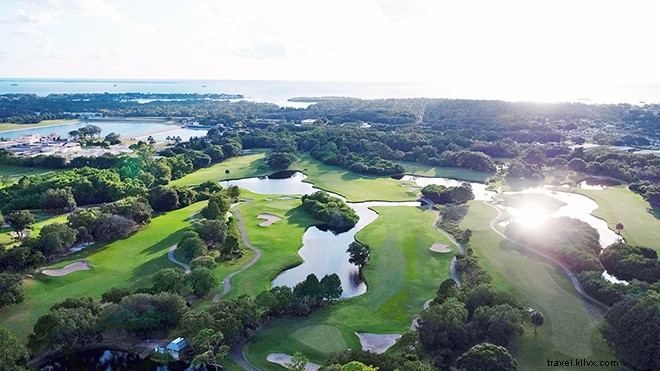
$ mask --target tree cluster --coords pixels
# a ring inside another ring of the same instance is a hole
[[[302,195],[302,208],[309,213],[315,218],[325,223],[332,228],[343,229],[352,227],[358,222],[359,217],[352,208],[351,208],[341,199],[334,197],[323,191],[317,191],[310,195]]]

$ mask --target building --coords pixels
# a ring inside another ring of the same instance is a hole
[[[186,340],[182,337],[178,337],[167,345],[165,348],[161,347],[156,347],[154,351],[161,353],[169,353],[175,360],[179,360],[181,355],[184,350],[188,345]]]

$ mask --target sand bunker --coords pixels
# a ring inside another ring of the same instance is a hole
[[[399,334],[385,334],[363,333],[359,333],[355,332],[361,342],[362,350],[374,352],[379,354],[384,352],[396,343],[396,340],[402,336]]]
[[[282,200],[294,200],[298,199],[298,198],[290,196],[280,196],[279,199]]]
[[[291,355],[280,353],[272,353],[267,356],[267,361],[277,364],[288,369],[287,365],[291,363],[292,357]],[[305,367],[305,371],[315,371],[319,370],[322,366],[312,363],[307,363]]]
[[[430,249],[432,252],[443,253],[447,253],[451,252],[451,250],[448,245],[436,242],[430,248]]]
[[[62,268],[58,269],[46,269],[41,272],[44,274],[50,276],[64,276],[76,271],[86,270],[90,270],[91,268],[89,265],[88,261],[84,260],[70,264]]]
[[[263,219],[266,221],[259,223],[260,226],[265,227],[269,226],[274,223],[280,220],[281,218],[277,216],[263,213],[258,215],[258,218]]]

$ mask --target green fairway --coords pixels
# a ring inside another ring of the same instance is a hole
[[[67,221],[68,214],[64,214],[52,217],[47,214],[39,212],[40,213],[33,213],[35,216],[35,221],[36,221],[31,230],[29,230],[29,235],[36,238],[39,234],[42,227],[48,224],[55,223],[66,223]],[[2,228],[0,234],[0,243],[11,245],[13,245],[17,243],[10,234],[14,231],[10,228]]]
[[[75,123],[80,120],[62,119],[59,120],[44,120],[39,123],[35,124],[24,124],[4,123],[0,123],[0,137],[2,137],[2,131],[15,130],[26,129],[36,127],[40,127],[70,123]]]
[[[243,204],[238,207],[241,213],[250,243],[264,252],[261,259],[249,269],[235,276],[232,280],[232,290],[229,294],[230,298],[246,294],[254,296],[271,287],[271,281],[282,271],[292,266],[299,265],[302,261],[297,252],[302,246],[302,235],[308,227],[318,222],[297,206],[301,205],[300,199],[280,199],[278,195],[265,195],[255,194],[245,190],[241,190],[241,197],[253,200]],[[267,213],[283,218],[267,227],[258,226],[264,220],[257,217],[262,213]]]
[[[621,223],[625,226],[621,234],[629,244],[647,247],[660,251],[660,219],[658,219],[652,214],[650,205],[639,195],[621,186],[607,188],[603,190],[589,190],[574,188],[574,190],[591,198],[599,204],[599,208],[593,212],[594,215],[607,221],[609,228],[615,230],[616,223]]]
[[[603,320],[591,314],[577,294],[564,274],[551,264],[524,252],[515,246],[507,242],[502,243],[501,237],[492,231],[489,226],[490,220],[497,215],[497,211],[480,201],[471,201],[469,213],[460,225],[464,228],[470,228],[473,232],[470,244],[486,269],[494,276],[494,284],[499,288],[512,293],[518,297],[523,305],[528,305],[542,312],[545,318],[545,325],[538,331],[544,333],[534,337],[533,328],[528,327],[525,335],[516,342],[516,356],[520,363],[521,369],[543,369],[544,362],[549,358],[556,359],[572,357],[599,360],[615,359],[613,354],[606,345],[603,338],[595,335]]]
[[[39,168],[27,168],[18,166],[6,165],[0,164],[0,176],[8,176],[13,178],[17,178],[21,176],[28,175],[26,176],[49,174],[60,170],[58,170]],[[13,182],[17,179],[12,179]]]
[[[442,167],[408,162],[394,161],[394,163],[399,164],[404,167],[406,174],[410,174],[418,176],[431,177],[442,177],[483,183],[487,178],[493,174],[474,170],[452,167]]]
[[[227,179],[226,170],[230,170],[229,179],[237,179],[267,175],[275,171],[268,169],[265,163],[266,150],[254,150],[237,157],[232,158],[207,168],[200,169],[179,179],[172,181],[170,185],[187,186],[200,184],[206,181],[211,181],[218,182]]]
[[[101,248],[92,247],[72,255],[54,267],[60,267],[83,258],[87,259],[93,269],[86,271],[78,271],[62,277],[53,277],[37,274],[34,279],[25,279],[24,284],[26,295],[24,303],[0,309],[0,326],[8,329],[24,340],[31,331],[35,321],[54,304],[67,298],[88,295],[99,298],[103,292],[115,287],[126,287],[133,288],[151,285],[151,276],[161,268],[176,266],[167,259],[167,249],[178,242],[180,231],[190,225],[189,214],[199,211],[205,205],[205,201],[199,203],[155,217],[150,224],[142,230],[128,238],[111,243]]]
[[[273,369],[265,359],[271,352],[293,353],[299,350],[315,362],[322,363],[332,351],[349,348],[356,349],[361,346],[355,332],[390,333],[402,333],[409,329],[412,321],[421,312],[423,303],[434,296],[440,283],[449,277],[449,263],[453,254],[432,253],[428,248],[435,242],[449,244],[445,237],[431,226],[436,215],[425,209],[414,207],[393,206],[373,208],[379,213],[380,217],[357,234],[356,238],[372,248],[372,258],[363,271],[369,290],[363,295],[337,302],[317,311],[306,318],[286,319],[278,320],[259,332],[246,349],[247,358],[261,369]],[[402,219],[406,221],[406,228],[400,228]]]

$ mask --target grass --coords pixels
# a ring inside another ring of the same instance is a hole
[[[252,245],[262,250],[262,257],[256,264],[249,269],[235,276],[232,281],[232,290],[229,294],[230,298],[246,294],[254,296],[259,293],[270,288],[272,280],[282,271],[290,267],[300,264],[302,260],[297,252],[302,246],[302,237],[306,229],[310,226],[319,223],[298,206],[302,203],[297,199],[279,199],[279,195],[265,195],[255,194],[245,190],[241,190],[241,197],[253,200],[238,206],[244,221],[244,225],[247,231],[249,240]],[[264,220],[257,217],[260,213],[266,213],[278,216],[280,220],[267,227],[258,226]]]
[[[218,182],[226,179],[225,170],[230,170],[229,179],[236,179],[266,175],[274,172],[266,167],[265,160],[266,150],[255,150],[237,157],[232,158],[207,168],[200,169],[179,179],[173,181],[169,184],[180,186],[188,186],[197,185],[209,180],[211,181]]]
[[[316,187],[342,195],[350,201],[358,202],[372,200],[405,201],[417,199],[417,190],[409,189],[415,186],[414,182],[397,181],[387,176],[370,176],[353,173],[339,167],[326,165],[312,158],[309,154],[304,153],[299,155],[300,161],[292,165],[291,168],[305,173],[308,177],[305,181],[311,183]],[[274,172],[265,165],[266,150],[254,150],[254,151],[212,166],[208,168],[201,169],[171,183],[172,185],[189,186],[199,184],[207,180],[221,181],[226,179],[225,170],[230,170],[229,178],[234,179],[267,175]],[[414,171],[418,175],[447,177],[478,181],[483,181],[488,174],[463,169],[451,168],[439,168],[417,165],[424,172]]]
[[[625,226],[621,234],[627,242],[633,245],[644,246],[660,251],[660,220],[654,216],[651,206],[639,195],[621,186],[617,186],[601,190],[590,190],[575,188],[573,190],[589,197],[596,201],[600,206],[592,214],[607,221],[609,228],[615,230],[616,223],[621,223]]]
[[[18,178],[25,175],[29,176],[36,175],[43,175],[52,173],[62,170],[57,170],[41,168],[28,168],[17,166],[0,164],[0,176],[8,176],[12,178]],[[12,179],[11,178],[12,182],[17,179]]]
[[[54,217],[44,213],[38,212],[33,212],[35,219],[35,223],[32,228],[29,232],[31,237],[37,237],[43,227],[48,224],[55,223],[66,223],[67,221],[68,214],[64,214],[60,215]],[[10,234],[14,231],[10,228],[2,228],[0,231],[0,243],[9,245],[6,247],[10,247],[18,243]]]
[[[74,123],[80,120],[62,119],[59,120],[44,120],[39,123],[35,124],[24,124],[4,123],[0,123],[0,137],[2,137],[2,131],[22,129],[26,129],[35,127],[39,127],[69,123]]]
[[[361,347],[355,332],[390,333],[403,333],[409,329],[412,321],[421,311],[424,302],[434,296],[439,284],[449,276],[449,263],[453,255],[433,253],[428,249],[434,242],[449,243],[444,236],[432,228],[434,214],[426,210],[414,207],[394,206],[373,208],[380,214],[379,218],[359,232],[355,238],[371,246],[373,257],[363,272],[368,285],[368,291],[362,295],[334,303],[313,313],[310,317],[279,320],[260,331],[246,349],[247,358],[261,369],[272,369],[273,365],[266,361],[267,355],[273,352],[291,353],[301,351],[314,362],[322,364],[332,351],[349,348],[355,349]],[[407,220],[407,228],[400,228],[401,220]],[[247,233],[252,233],[253,226]]]
[[[90,296],[99,298],[102,293],[114,287],[122,287],[137,288],[151,285],[151,276],[162,268],[176,266],[167,259],[167,249],[179,240],[180,231],[190,225],[189,215],[205,206],[204,201],[184,208],[155,217],[150,224],[137,233],[125,239],[113,242],[105,246],[91,247],[80,252],[73,254],[54,267],[60,267],[83,258],[87,259],[92,267],[90,271],[78,271],[62,277],[51,277],[36,273],[35,278],[29,278],[24,281],[25,294],[25,302],[0,309],[0,326],[8,329],[24,340],[31,331],[34,324],[41,315],[45,314],[52,305],[69,297]]]
[[[585,306],[572,287],[566,276],[554,266],[522,251],[508,242],[503,242],[499,236],[490,230],[489,225],[490,220],[497,215],[495,210],[482,202],[470,201],[470,210],[461,224],[462,228],[470,228],[473,232],[470,244],[486,269],[493,275],[495,286],[511,293],[518,297],[522,304],[529,305],[543,313],[546,322],[535,337],[532,327],[528,327],[525,335],[517,340],[515,357],[519,360],[521,369],[543,369],[547,359],[585,358],[591,360],[602,360],[617,359],[597,331],[603,320],[592,314]]]
[[[474,170],[452,167],[442,167],[408,162],[394,161],[394,163],[399,164],[404,167],[405,173],[418,176],[431,177],[442,177],[483,183],[489,177],[494,174]]]

